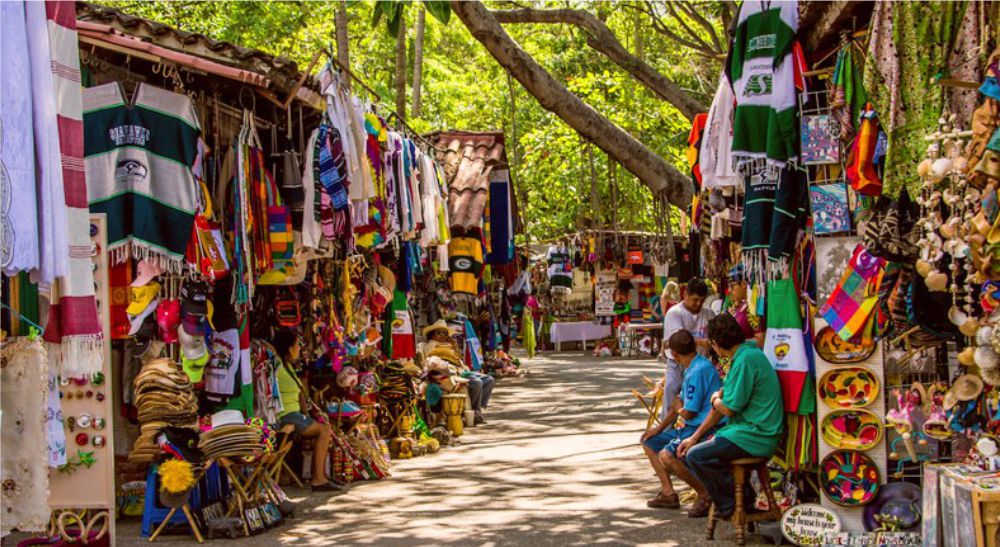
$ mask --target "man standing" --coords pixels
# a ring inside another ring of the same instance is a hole
[[[697,353],[695,340],[689,332],[682,330],[674,333],[668,341],[668,345],[677,363],[683,371],[683,381],[680,397],[675,399],[665,419],[656,427],[645,432],[642,437],[643,448],[660,481],[661,491],[657,496],[646,503],[648,507],[680,508],[679,499],[673,488],[670,477],[671,472],[688,484],[698,493],[698,499],[688,516],[697,516],[707,511],[709,503],[707,490],[675,456],[677,447],[682,440],[693,434],[711,412],[711,396],[722,387],[722,382],[713,364],[706,358]],[[684,421],[684,426],[678,430],[673,427],[678,414]]]
[[[661,412],[659,418],[663,421],[680,390],[683,379],[683,373],[674,359],[669,347],[669,339],[676,332],[684,330],[692,335],[699,353],[706,356],[708,352],[708,343],[706,337],[707,325],[712,316],[711,312],[703,306],[708,294],[708,285],[699,278],[693,278],[688,281],[684,299],[679,303],[670,307],[664,318],[664,334],[662,348],[662,354],[666,361],[666,371],[658,386],[663,391]]]
[[[722,519],[729,518],[735,510],[734,485],[729,465],[732,460],[750,457],[771,457],[777,448],[783,427],[783,404],[781,388],[777,375],[765,355],[753,340],[747,341],[737,321],[729,314],[722,314],[709,321],[708,335],[712,348],[722,357],[732,358],[732,366],[720,390],[711,397],[713,411],[691,436],[681,442],[676,455],[685,459],[690,470],[706,487],[716,507],[716,515]],[[713,438],[706,440],[711,430],[724,416],[728,423],[720,428]],[[754,500],[750,495],[748,505]]]

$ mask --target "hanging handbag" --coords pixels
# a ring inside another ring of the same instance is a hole
[[[290,208],[282,202],[277,186],[272,175],[264,168],[262,173],[267,190],[268,237],[271,261],[274,269],[282,269],[287,263],[291,261],[294,253],[294,240]]]
[[[860,194],[871,196],[879,196],[882,192],[882,182],[874,166],[874,157],[880,129],[877,115],[869,102],[862,114],[860,128],[852,143],[847,168],[847,177],[853,189]]]
[[[187,251],[187,260],[204,276],[211,281],[215,281],[229,275],[229,264],[222,234],[221,226],[214,218],[211,196],[204,182],[199,181],[202,194],[202,201],[199,212],[195,216],[192,238]]]

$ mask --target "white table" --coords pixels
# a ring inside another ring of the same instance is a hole
[[[556,322],[551,325],[550,335],[550,339],[555,346],[557,351],[561,351],[561,343],[578,341],[583,343],[585,351],[588,340],[599,340],[611,336],[611,325],[601,325],[588,321],[579,321],[577,322]]]

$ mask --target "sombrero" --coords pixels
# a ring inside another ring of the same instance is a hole
[[[875,343],[867,344],[856,344],[845,341],[829,326],[825,326],[817,333],[815,343],[816,350],[822,359],[833,364],[845,364],[861,362],[869,358],[873,353],[876,347]]]
[[[431,333],[435,331],[442,330],[446,330],[451,336],[458,333],[451,327],[450,327],[444,319],[439,319],[439,320],[423,329],[422,333],[425,338],[429,338]]]
[[[904,482],[892,482],[882,486],[875,500],[864,509],[864,526],[867,531],[888,530],[907,530],[914,529],[921,521],[921,488],[915,484]]]
[[[984,385],[980,377],[970,374],[963,374],[956,379],[949,390],[945,393],[943,406],[945,410],[949,410],[955,406],[958,402],[971,401],[976,399],[982,392]]]

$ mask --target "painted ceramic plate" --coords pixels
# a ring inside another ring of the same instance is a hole
[[[879,380],[871,370],[861,367],[845,367],[828,370],[820,379],[820,392],[821,398],[826,404],[835,409],[861,408],[870,405],[878,396],[880,388]]]
[[[882,437],[884,428],[882,422],[871,412],[861,409],[852,409],[848,410],[835,410],[825,416],[821,425],[822,436],[825,442],[835,449],[866,450],[876,447]]]
[[[839,505],[848,506],[862,506],[871,502],[877,496],[881,480],[880,472],[872,459],[861,452],[849,450],[837,450],[827,455],[820,463],[820,483],[824,492],[831,501]]]
[[[874,343],[863,345],[846,342],[836,333],[832,327],[826,326],[817,333],[815,341],[816,350],[822,359],[833,364],[844,364],[857,363],[868,359],[873,353],[876,347]]]

